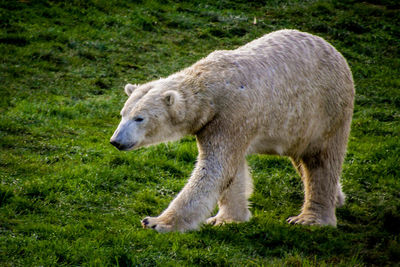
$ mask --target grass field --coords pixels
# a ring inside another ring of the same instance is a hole
[[[166,0],[154,1],[29,1],[0,1],[1,28],[0,33],[0,266],[58,266],[69,265],[98,266],[109,265],[128,266],[211,265],[364,266],[400,266],[400,4],[397,0],[270,1],[200,1],[174,2]],[[248,158],[255,184],[251,210],[254,216],[250,222],[216,227],[204,226],[198,232],[161,234],[141,228],[140,219],[148,215],[156,216],[163,210],[184,185],[195,163],[197,150],[194,138],[188,137],[178,142],[158,145],[128,153],[119,152],[109,144],[109,139],[119,121],[119,112],[126,98],[122,88],[127,82],[141,83],[170,74],[192,64],[214,50],[235,48],[267,33],[284,28],[294,28],[320,35],[334,45],[348,60],[353,72],[357,91],[354,116],[342,181],[348,203],[337,211],[338,228],[290,226],[284,220],[300,211],[303,196],[301,181],[287,158],[254,155]]]

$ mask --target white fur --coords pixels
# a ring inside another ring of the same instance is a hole
[[[343,56],[327,42],[313,35],[293,30],[280,30],[266,35],[235,50],[215,51],[192,66],[168,77],[138,86],[131,93],[121,112],[122,121],[112,139],[124,145],[140,140],[134,148],[178,138],[188,134],[196,135],[199,153],[196,166],[187,184],[160,216],[145,218],[142,222],[144,227],[153,228],[160,232],[196,229],[211,213],[218,202],[219,213],[206,221],[212,224],[249,220],[251,216],[248,206],[248,198],[252,191],[252,182],[244,156],[250,153],[276,154],[290,157],[304,184],[305,198],[301,213],[297,216],[289,218],[290,223],[329,225],[336,225],[335,207],[344,203],[344,195],[341,190],[339,179],[346,149],[353,109],[354,87],[351,72]],[[145,118],[145,123],[129,124],[137,115]]]

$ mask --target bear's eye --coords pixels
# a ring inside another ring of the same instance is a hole
[[[135,117],[132,119],[136,122],[141,122],[145,119],[143,117],[139,116]]]

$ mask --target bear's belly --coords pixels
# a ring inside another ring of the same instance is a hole
[[[247,154],[256,154],[254,153],[262,154],[281,155],[285,155],[286,149],[285,143],[288,143],[282,139],[262,136],[257,136],[250,145],[247,151]]]
[[[321,139],[324,128],[320,125],[318,126],[312,123],[308,123],[307,127],[300,127],[294,128],[289,131],[273,131],[261,130],[255,137],[250,144],[247,150],[247,154],[267,154],[285,156],[294,156],[299,155],[312,143],[317,142]]]

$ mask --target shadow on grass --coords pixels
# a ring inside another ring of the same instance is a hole
[[[232,246],[236,246],[246,250],[251,255],[257,255],[261,257],[284,257],[290,251],[299,251],[306,256],[311,257],[315,255],[322,258],[329,258],[334,254],[336,258],[344,254],[348,256],[349,252],[354,251],[353,246],[349,240],[350,236],[344,236],[339,229],[331,227],[314,227],[287,225],[280,223],[258,218],[253,218],[249,223],[241,224],[231,224],[219,227],[215,227],[205,226],[199,234],[203,237],[214,241],[218,243],[227,243]]]

